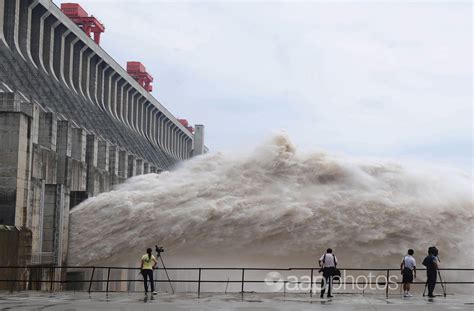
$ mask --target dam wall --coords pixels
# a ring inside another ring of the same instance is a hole
[[[27,234],[17,234],[16,240],[0,239],[11,242],[0,247],[18,255],[15,263],[62,265],[66,264],[69,232],[69,211],[85,199],[110,190],[116,185],[133,176],[168,170],[178,163],[208,151],[201,134],[197,137],[136,81],[109,55],[50,0],[0,0],[0,224]],[[29,245],[28,251],[17,252],[20,245]],[[11,229],[0,231],[0,235],[13,234]],[[12,263],[1,260],[0,265]]]

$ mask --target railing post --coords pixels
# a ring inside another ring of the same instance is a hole
[[[389,286],[389,277],[390,269],[387,269],[386,278],[386,298],[388,298]]]
[[[60,291],[63,290],[63,286],[65,287],[64,283],[68,284],[67,283],[67,282],[66,278],[63,282],[62,273],[62,266],[57,267],[58,271],[57,271],[59,276],[58,285],[57,289]]]
[[[12,274],[14,278],[11,283],[10,290],[11,293],[12,291],[12,294],[14,290],[17,282],[17,277],[15,276],[19,274],[18,273],[16,269],[19,269],[17,268],[12,268],[14,269],[14,273]],[[7,274],[7,284],[8,286],[9,278],[9,271],[7,268],[6,272],[7,272],[6,276]]]
[[[312,268],[311,271],[311,277],[310,292],[310,297],[312,297],[313,293],[313,282],[314,268]]]
[[[43,275],[46,275],[45,272],[46,267],[41,266],[39,269],[40,270],[39,275],[40,275],[39,280],[39,290],[42,291],[46,291],[47,281],[47,280],[45,277],[43,280]],[[43,282],[45,283],[43,288]]]
[[[51,267],[50,276],[50,292],[53,292],[53,282],[55,271],[55,267],[53,266]]]
[[[127,293],[131,292],[130,291],[131,284],[130,273],[131,275],[130,270],[127,270],[127,280],[126,278],[127,286]],[[156,289],[156,286],[155,287]]]
[[[243,296],[244,292],[244,284],[245,272],[245,268],[242,268],[242,272],[241,287],[241,293]]]
[[[107,277],[106,290],[106,294],[108,294],[109,287],[110,273],[111,268],[109,266],[108,268]]]
[[[96,269],[94,266],[91,274],[89,286],[88,291],[89,295],[91,293],[91,289],[94,275],[95,273],[95,269]]]
[[[198,283],[198,298],[200,298],[201,286],[201,272],[202,268],[199,268]]]

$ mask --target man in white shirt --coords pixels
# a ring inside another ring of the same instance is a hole
[[[327,297],[329,298],[334,297],[331,295],[332,283],[332,278],[336,269],[337,263],[337,259],[333,252],[331,248],[328,248],[326,252],[319,260],[319,265],[321,268],[320,272],[323,272],[324,279],[321,280],[321,292],[320,297],[323,298],[325,291],[327,285],[328,291]]]
[[[404,293],[404,297],[410,297],[412,296],[410,292],[410,284],[413,283],[413,279],[416,278],[416,261],[413,256],[414,252],[413,248],[408,250],[408,255],[405,256],[402,261],[400,267],[403,278],[402,280]]]

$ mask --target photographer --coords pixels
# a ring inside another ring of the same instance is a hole
[[[148,292],[148,288],[147,279],[149,279],[153,295],[156,295],[157,293],[155,290],[154,282],[153,277],[153,270],[156,266],[157,265],[157,261],[154,255],[152,255],[152,250],[151,248],[147,248],[146,252],[148,253],[144,255],[141,258],[141,274],[143,275],[144,281],[145,294],[149,293]]]
[[[321,267],[320,272],[323,272],[323,278],[321,281],[321,292],[320,297],[323,298],[325,291],[327,285],[328,291],[327,297],[329,298],[333,297],[331,294],[333,277],[335,273],[337,264],[337,259],[333,252],[331,248],[328,248],[326,252],[319,260],[319,266]]]
[[[438,249],[433,246],[428,248],[428,255],[424,260],[422,265],[426,266],[427,272],[427,284],[426,282],[428,289],[428,297],[432,298],[435,297],[433,292],[437,281],[438,263]]]
[[[405,256],[402,260],[400,267],[403,278],[402,280],[404,293],[404,297],[410,297],[412,296],[410,292],[410,284],[413,283],[413,279],[416,278],[416,261],[413,256],[414,252],[413,248],[408,250],[408,255]]]

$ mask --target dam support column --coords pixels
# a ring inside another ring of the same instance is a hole
[[[86,153],[87,176],[86,189],[87,193],[88,191],[88,196],[93,196],[97,195],[100,191],[99,186],[100,182],[99,177],[100,179],[100,173],[97,168],[98,158],[98,140],[96,136],[92,134],[87,134]]]
[[[143,159],[139,158],[137,158],[136,161],[136,175],[141,175],[143,174],[143,170],[144,166]]]
[[[87,172],[87,192],[88,196],[95,196],[102,192],[108,191],[110,182],[109,179],[109,145],[107,141],[98,138],[93,134],[87,134],[87,150],[86,154]]]
[[[128,157],[128,171],[127,178],[130,178],[136,175],[136,157],[135,155],[129,154]]]
[[[71,203],[70,207],[72,208],[80,203],[89,197],[86,187],[87,184],[86,179],[87,175],[86,154],[86,133],[84,129],[75,127],[72,130],[72,138],[71,151],[70,166],[71,176],[69,185],[71,193]]]
[[[32,105],[22,100],[15,93],[0,93],[0,141],[2,148],[0,148],[0,172],[1,182],[0,194],[2,198],[0,201],[0,224],[16,226],[23,226],[25,221],[26,208],[28,188],[29,154],[30,127],[32,122]]]
[[[204,136],[204,125],[197,125],[196,123],[195,128],[194,139],[193,156],[201,155],[205,153]]]
[[[110,185],[109,162],[109,149],[110,145],[108,141],[99,138],[98,143],[98,150],[97,167],[100,173],[99,176],[99,192],[105,192],[110,190]]]
[[[40,264],[49,263],[56,265],[64,265],[66,261],[68,238],[70,199],[71,165],[73,130],[68,121],[52,121],[55,115],[49,116],[47,113],[48,118],[42,119],[40,123],[41,136],[39,140],[49,142],[49,125],[43,123],[57,124],[56,131],[56,180],[49,176],[45,176],[45,190],[43,208],[43,219],[42,244],[40,256]],[[63,276],[62,277],[59,273],[55,276],[56,280],[61,280]]]
[[[129,164],[128,157],[128,153],[124,150],[120,150],[119,153],[119,163],[118,169],[119,183],[123,182],[128,176],[128,162]]]
[[[31,172],[31,157],[32,137],[34,137],[33,128],[34,109],[33,105],[12,92],[0,93],[0,146],[0,160],[0,194],[1,198],[0,203],[0,250],[0,265],[25,265],[29,263],[31,258],[31,232],[26,226],[29,180]],[[3,270],[0,274],[1,279],[20,279],[24,278],[19,271],[13,270],[9,271]],[[26,283],[16,283],[14,290],[25,289]],[[10,284],[0,284],[0,289],[12,289]]]
[[[56,265],[63,265],[65,262],[65,253],[67,249],[67,239],[69,212],[69,190],[62,184],[47,184],[45,187],[45,193],[43,217],[42,248],[42,259],[41,263],[50,263]]]
[[[47,112],[40,112],[39,121],[39,126],[38,145],[33,145],[32,172],[30,186],[30,210],[27,225],[32,231],[32,257],[31,264],[51,263],[53,258],[52,253],[43,254],[43,237],[45,208],[46,194],[46,185],[57,185],[57,171],[59,158],[57,150],[57,138],[58,128],[57,117],[55,113]],[[32,284],[33,287],[40,284]],[[36,287],[32,289],[41,289]],[[51,226],[51,224],[46,225]]]
[[[108,164],[109,170],[109,184],[110,188],[113,188],[113,186],[119,183],[119,151],[118,147],[114,145],[110,145],[109,148],[109,160]]]

